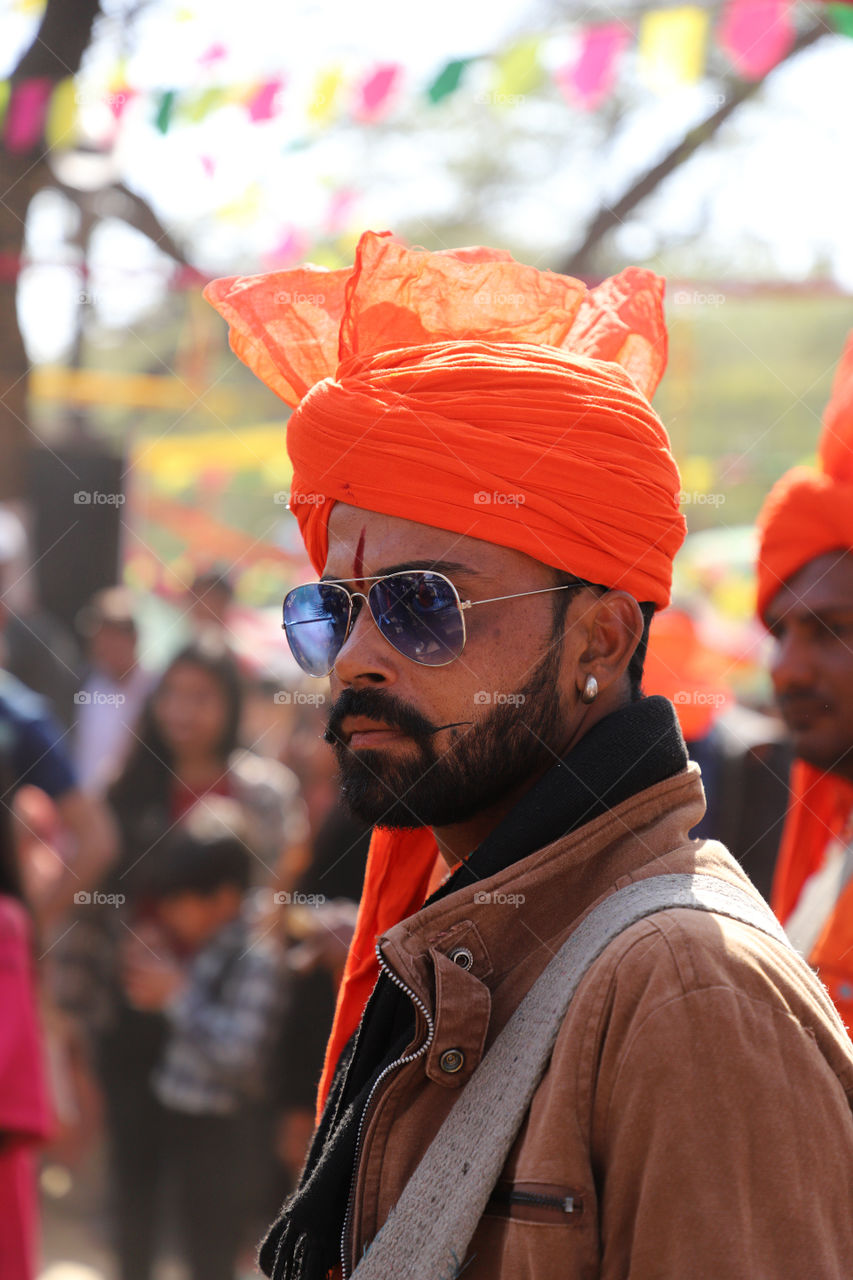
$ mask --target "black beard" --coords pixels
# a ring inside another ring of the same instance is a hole
[[[395,829],[448,826],[464,822],[504,801],[507,795],[529,779],[544,772],[561,754],[561,742],[565,740],[565,716],[556,693],[560,662],[559,645],[552,646],[516,695],[516,704],[499,703],[469,728],[449,728],[450,743],[442,752],[435,748],[436,725],[393,696],[374,689],[345,690],[332,708],[327,736],[335,751],[343,800],[351,814],[367,823]],[[373,748],[352,752],[338,737],[342,720],[349,715],[376,719],[411,736],[414,748],[400,760]]]

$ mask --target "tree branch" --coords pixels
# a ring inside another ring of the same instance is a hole
[[[832,29],[821,19],[798,36],[787,55],[759,80],[749,82],[733,81],[726,101],[705,120],[690,130],[665,157],[638,178],[615,204],[601,208],[590,223],[580,244],[557,269],[561,274],[580,275],[588,273],[592,254],[606,235],[623,224],[632,211],[661,185],[668,177],[714,137],[720,128],[742,104],[752,98],[763,85],[768,76],[781,65],[812,45]]]
[[[14,82],[34,78],[44,78],[57,82],[77,72],[84,53],[90,42],[94,22],[100,11],[100,0],[48,0],[40,26],[32,43],[22,56],[11,77]]]

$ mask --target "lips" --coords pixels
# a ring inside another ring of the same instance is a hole
[[[779,699],[779,707],[786,724],[791,729],[807,729],[817,718],[827,715],[831,710],[830,704],[824,699],[802,696],[791,696]]]
[[[384,722],[371,720],[365,717],[345,717],[341,724],[340,736],[344,743],[352,749],[381,746],[405,739],[408,735]]]

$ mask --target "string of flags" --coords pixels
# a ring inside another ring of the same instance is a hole
[[[759,79],[783,58],[795,40],[795,0],[725,0],[714,17],[708,6],[688,4],[646,11],[630,18],[572,25],[572,55],[559,65],[546,67],[541,54],[550,35],[528,36],[493,54],[449,60],[419,93],[434,108],[461,91],[474,63],[491,63],[492,91],[477,96],[497,107],[507,106],[552,81],[572,107],[593,112],[613,93],[626,54],[635,50],[638,75],[648,89],[659,92],[698,81],[704,73],[712,44],[722,51],[734,72],[745,79]],[[115,134],[131,105],[141,101],[154,127],[164,135],[177,124],[197,124],[225,106],[239,105],[253,124],[267,122],[291,110],[285,74],[236,85],[204,84],[200,87],[145,89],[128,84],[125,69],[119,65],[101,92],[83,91],[73,76],[56,84],[46,78],[0,83],[0,115],[3,143],[11,153],[26,153],[44,136],[48,146],[72,145],[78,138],[81,111],[95,99],[108,110]],[[370,125],[387,118],[401,100],[406,74],[402,64],[384,61],[349,79],[338,64],[320,69],[305,103],[299,104],[310,136],[341,119]],[[838,32],[853,37],[853,3],[826,3],[826,16]],[[203,51],[196,61],[202,75],[216,75],[229,50],[219,41]],[[207,156],[205,167],[210,172],[213,158]]]

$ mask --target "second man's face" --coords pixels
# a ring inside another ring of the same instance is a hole
[[[817,768],[853,779],[853,556],[844,552],[831,552],[810,562],[781,587],[764,615],[774,641],[770,667],[777,703],[790,735],[795,754]]]

